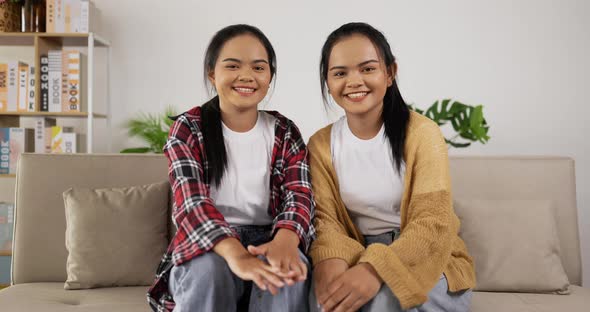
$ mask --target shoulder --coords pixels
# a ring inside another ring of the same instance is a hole
[[[261,110],[260,112],[267,116],[270,116],[275,122],[275,134],[277,137],[284,138],[292,140],[301,140],[301,135],[299,130],[295,123],[290,119],[286,117],[277,111],[271,111]]]
[[[330,148],[331,134],[332,129],[334,122],[322,128],[314,133],[310,138],[308,143],[308,147],[312,153],[312,150],[317,151],[323,148]]]
[[[407,131],[406,144],[416,143],[416,141],[429,140],[427,141],[436,140],[442,138],[442,134],[439,126],[433,120],[414,111],[411,111]]]

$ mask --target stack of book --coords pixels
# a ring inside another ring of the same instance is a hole
[[[67,50],[49,50],[47,55],[41,55],[40,66],[40,104],[39,111],[46,112],[81,112],[81,92],[83,89],[83,80],[82,69],[85,62],[85,55],[76,50]]]
[[[98,12],[92,2],[88,0],[47,0],[46,5],[46,31],[49,33],[88,33],[94,31],[94,25]]]
[[[0,112],[32,112],[36,110],[35,101],[35,67],[24,62],[18,61],[12,61],[7,63],[0,63]]]
[[[21,61],[14,61],[6,63],[0,63],[0,112],[77,112],[83,111],[81,103],[84,80],[83,70],[86,56],[78,50],[63,49],[65,50],[49,50],[47,54],[42,54],[40,58],[40,87],[39,106],[35,102],[35,67]]]
[[[77,153],[79,150],[80,139],[81,135],[74,132],[72,127],[57,126],[55,118],[37,117],[35,121],[35,128],[0,128],[0,174],[16,174],[16,168],[18,159],[23,152],[47,153]]]

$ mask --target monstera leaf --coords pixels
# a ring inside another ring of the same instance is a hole
[[[145,147],[126,148],[120,151],[122,153],[162,153],[167,139],[170,127],[174,123],[168,116],[175,116],[176,112],[172,107],[168,107],[164,113],[160,115],[147,113],[142,113],[136,118],[129,120],[126,125],[129,136],[141,138],[149,146]]]
[[[443,99],[435,102],[425,111],[419,109],[412,105],[408,105],[411,109],[435,121],[439,126],[443,126],[450,122],[456,134],[451,138],[445,138],[446,143],[455,148],[462,148],[470,146],[472,142],[479,142],[483,144],[487,143],[490,138],[488,134],[489,127],[483,115],[483,105],[473,106],[467,105],[460,102],[449,99]],[[459,138],[464,139],[459,142]]]

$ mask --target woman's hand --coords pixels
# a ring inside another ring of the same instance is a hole
[[[357,310],[376,296],[383,282],[373,267],[368,263],[359,263],[342,274],[328,286],[328,291],[321,294],[318,300],[324,311],[328,312],[332,311],[337,312],[351,311],[352,312]]]
[[[274,272],[283,278],[288,285],[292,285],[296,282],[304,281],[307,277],[307,266],[300,258],[298,248],[299,242],[299,238],[293,231],[285,229],[280,229],[277,233],[272,241],[258,246],[248,246],[248,252],[254,256],[264,256],[272,268]]]
[[[319,298],[328,297],[328,290],[330,285],[334,281],[342,274],[347,271],[349,267],[346,261],[338,258],[333,258],[324,260],[315,265],[313,273],[314,291],[319,304]]]
[[[213,249],[214,251],[225,259],[231,271],[237,276],[243,280],[252,281],[262,290],[269,290],[274,296],[278,293],[277,289],[283,287],[285,284],[271,266],[262,260],[250,254],[241,244],[236,238],[228,238],[218,243]]]

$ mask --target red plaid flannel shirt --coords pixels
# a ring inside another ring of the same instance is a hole
[[[164,148],[164,152],[169,161],[169,177],[173,193],[173,219],[177,230],[157,270],[155,282],[149,290],[147,295],[149,304],[154,311],[170,311],[176,306],[168,290],[168,279],[171,268],[175,265],[179,265],[209,251],[220,241],[229,237],[240,239],[218,210],[210,196],[209,186],[204,180],[208,170],[202,131],[200,130],[201,120],[201,107],[196,107],[179,116],[170,129],[169,138]],[[312,220],[314,209],[306,147],[297,128],[293,122],[275,111],[266,111],[276,117],[274,146],[271,159],[270,198],[268,213],[273,217],[272,234],[281,228],[291,229],[299,236],[301,249],[306,252],[315,236]]]

